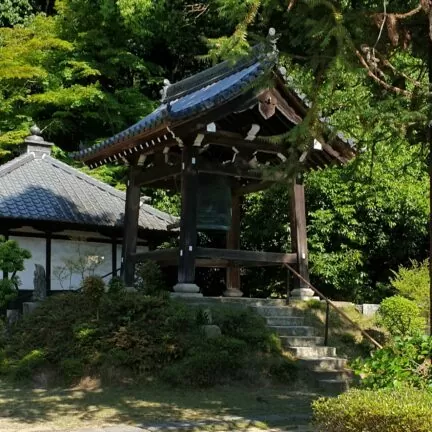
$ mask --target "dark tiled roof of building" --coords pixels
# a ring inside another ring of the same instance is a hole
[[[228,62],[223,63],[173,85],[167,86],[161,105],[154,111],[135,124],[106,140],[91,147],[70,154],[74,159],[83,160],[121,142],[151,130],[163,124],[170,125],[175,122],[192,117],[210,110],[237,97],[248,90],[259,77],[261,77],[275,65],[276,57],[271,55],[263,57],[255,56],[234,66]]]
[[[75,169],[55,159],[46,153],[30,151],[0,167],[0,218],[12,218],[29,220],[61,222],[73,224],[109,227],[122,226],[126,194]],[[146,204],[142,204],[140,211],[139,224],[141,228],[151,230],[166,231],[168,225],[174,222],[175,218]]]

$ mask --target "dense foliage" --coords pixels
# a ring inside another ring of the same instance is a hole
[[[383,388],[399,388],[407,385],[432,390],[432,369],[431,365],[432,347],[432,337],[416,335],[412,337],[396,338],[382,349],[374,351],[369,358],[359,359],[353,364],[354,371],[361,377],[361,386],[372,389]]]
[[[382,301],[378,313],[378,323],[386,329],[393,336],[414,336],[425,332],[426,322],[421,316],[420,308],[413,301],[401,296],[396,296],[388,297]]]
[[[327,134],[318,118],[326,116],[334,131],[340,130],[357,140],[358,158],[346,167],[311,173],[306,176],[308,199],[311,268],[314,279],[326,293],[336,297],[361,301],[378,301],[393,291],[389,281],[392,271],[414,259],[421,261],[426,257],[427,204],[425,158],[426,125],[429,114],[427,82],[428,10],[424,1],[418,9],[418,0],[392,1],[383,11],[383,2],[366,0],[347,1],[333,0],[210,0],[198,3],[175,0],[106,0],[95,2],[84,0],[16,0],[2,2],[0,8],[0,162],[6,161],[19,152],[18,146],[31,124],[38,123],[46,138],[60,146],[54,154],[67,161],[66,151],[93,144],[133,123],[156,107],[163,78],[173,82],[202,68],[210,61],[241,55],[272,26],[279,31],[280,62],[287,67],[292,85],[306,93],[312,104],[305,122],[282,139],[295,146],[306,147],[312,133]],[[287,191],[285,187],[247,197],[244,203],[243,245],[253,249],[286,250],[289,246]],[[262,295],[285,291],[284,276],[280,269],[249,270],[245,279],[246,294]],[[93,171],[92,175],[123,188],[124,166],[106,166]],[[153,199],[153,205],[176,213],[179,199],[160,192],[146,191]]]
[[[6,240],[4,237],[0,236],[0,286],[0,309],[5,308],[9,302],[17,296],[18,290],[21,283],[17,275],[17,272],[24,270],[25,260],[31,258],[31,255],[29,251],[20,247],[16,241],[12,240]]]
[[[180,385],[207,386],[238,379],[245,379],[255,382],[270,379],[293,381],[295,374],[295,365],[282,355],[279,340],[270,331],[261,317],[245,309],[232,311],[228,308],[211,311],[213,324],[220,326],[222,334],[214,338],[204,337],[198,310],[161,296],[151,297],[139,293],[113,292],[98,297],[98,317],[95,316],[95,303],[89,302],[86,293],[66,293],[50,297],[31,315],[22,320],[14,328],[2,359],[2,372],[18,379],[28,379],[45,370],[55,371],[60,381],[72,382],[86,375],[99,375],[103,380],[116,375],[121,379],[132,375],[136,379],[161,378],[171,383]]]
[[[412,389],[387,390],[374,391],[366,390],[351,390],[335,398],[322,398],[313,402],[314,419],[318,432],[360,432],[364,431],[373,432],[426,432],[432,430],[432,419],[430,415],[430,407],[432,403],[432,394],[428,392]]]
[[[391,282],[392,285],[398,294],[415,302],[421,310],[424,317],[428,317],[429,307],[430,285],[428,261],[426,260],[420,263],[413,261],[409,267],[400,267]]]

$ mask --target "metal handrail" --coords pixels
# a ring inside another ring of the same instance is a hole
[[[328,338],[328,330],[329,310],[329,306],[336,310],[337,313],[343,317],[353,325],[356,329],[360,331],[362,335],[366,337],[373,345],[379,349],[383,348],[383,346],[365,331],[344,312],[337,307],[335,303],[334,303],[317,289],[308,281],[297,272],[293,267],[286,263],[283,265],[290,270],[294,275],[304,283],[311,289],[321,298],[325,301],[327,306],[326,311],[326,323],[325,344],[327,344]]]
[[[112,274],[117,273],[121,271],[121,268],[119,268],[114,271],[112,271],[100,277],[103,279],[107,278],[109,276],[114,275]]]

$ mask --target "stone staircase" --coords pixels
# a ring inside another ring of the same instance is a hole
[[[324,337],[318,333],[323,334],[323,330],[306,324],[305,312],[293,306],[287,306],[284,300],[239,298],[219,297],[205,297],[203,298],[190,298],[187,302],[204,307],[225,304],[232,306],[246,307],[250,308],[266,319],[268,326],[278,334],[284,349],[294,355],[298,360],[304,376],[308,383],[322,390],[337,393],[347,390],[352,379],[352,372],[346,368],[347,359],[337,357],[336,348],[324,346]]]
[[[303,368],[305,377],[314,385],[323,390],[334,392],[341,392],[348,389],[351,378],[351,373],[347,368],[347,359],[337,357],[336,348],[332,347],[324,346],[324,337],[317,335],[317,329],[311,326],[305,325],[305,317],[304,312],[294,307],[275,303],[251,305],[251,308],[266,319],[268,326],[278,334],[285,350],[291,352],[294,356],[298,358],[299,364]]]

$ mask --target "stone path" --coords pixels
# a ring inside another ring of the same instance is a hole
[[[115,426],[100,428],[86,428],[82,429],[50,431],[51,432],[146,432],[151,431],[156,429],[145,429],[138,427],[129,426],[123,425]],[[223,429],[217,431],[219,432],[230,432],[234,430],[238,431],[257,432],[262,432],[265,430],[269,432],[313,432],[313,429],[309,426],[293,426],[292,428],[290,427],[281,429],[275,428],[266,429],[253,427],[244,429],[240,428],[223,430]],[[182,429],[170,429],[173,431],[177,431]]]
[[[263,432],[264,430],[272,432],[313,432],[313,429],[308,424],[311,417],[304,415],[278,415],[277,414],[259,417],[249,418],[234,416],[226,416],[219,420],[197,421],[178,421],[144,424],[137,426],[119,425],[115,426],[86,428],[50,431],[45,432],[185,432],[202,430],[209,432],[225,432],[232,431],[255,432]],[[268,422],[275,424],[291,425],[292,426],[274,427],[266,428],[264,424]]]

